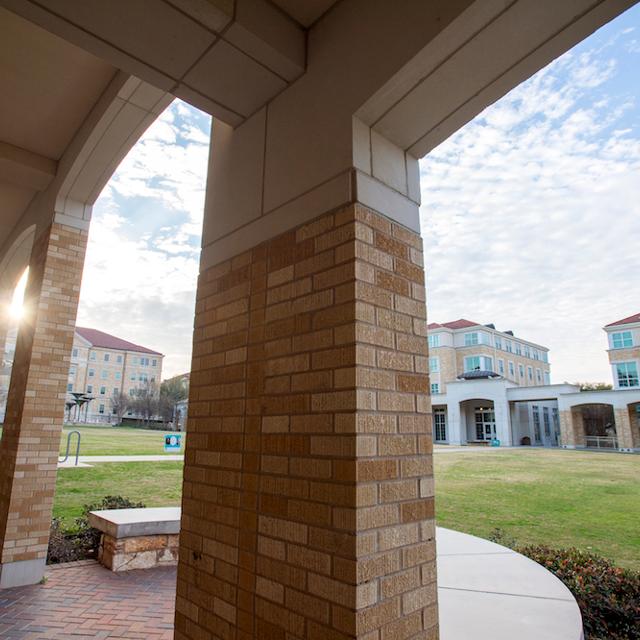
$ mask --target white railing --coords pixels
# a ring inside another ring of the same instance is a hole
[[[609,449],[618,449],[618,441],[616,436],[586,436],[585,439],[586,448]]]

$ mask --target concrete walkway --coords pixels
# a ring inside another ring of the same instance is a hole
[[[94,463],[117,462],[146,462],[169,461],[184,461],[184,455],[161,454],[159,455],[125,455],[103,456],[79,456],[79,462],[77,466],[75,463],[75,457],[71,457],[63,463],[58,463],[58,468],[81,467],[90,467]]]
[[[184,461],[184,455],[160,454],[156,455],[125,455],[79,456],[79,462],[77,466],[75,463],[75,457],[70,456],[68,460],[63,463],[58,463],[58,468],[83,467],[89,467],[96,463],[121,462],[145,462],[168,461]],[[435,454],[446,453],[457,453],[461,452],[470,453],[485,453],[505,451],[512,451],[518,449],[531,449],[531,447],[485,447],[440,445],[433,448]]]

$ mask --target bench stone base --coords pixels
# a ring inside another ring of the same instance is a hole
[[[115,572],[137,569],[146,569],[158,566],[164,566],[177,565],[178,558],[179,538],[178,534],[140,536],[116,539],[108,534],[102,534],[98,558],[100,563],[107,568]]]

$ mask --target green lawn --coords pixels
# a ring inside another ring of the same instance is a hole
[[[127,427],[117,427],[101,425],[75,425],[64,427],[61,439],[60,454],[64,455],[66,449],[67,435],[70,431],[77,430],[81,433],[81,442],[80,455],[123,455],[164,454],[164,431],[151,430]],[[73,436],[71,443],[71,458],[75,454],[76,436]],[[182,450],[184,450],[185,434],[182,434]]]
[[[62,518],[67,526],[73,526],[74,519],[81,515],[83,505],[97,502],[107,495],[121,495],[137,502],[142,502],[147,506],[180,506],[182,486],[182,462],[164,461],[154,462],[101,463],[89,468],[70,468],[60,469],[57,476],[56,493],[54,507],[54,516]]]
[[[590,549],[611,558],[620,565],[640,569],[640,537],[637,532],[640,519],[640,456],[533,449],[512,451],[443,453],[435,455],[437,518],[440,525],[485,537],[498,527],[521,543],[544,543],[554,546],[573,546]],[[59,471],[54,513],[70,522],[80,513],[83,504],[96,501],[108,494],[119,494],[151,506],[180,505],[182,463],[176,462],[154,463],[104,463],[91,468],[65,469]]]
[[[436,491],[436,508],[438,524],[486,538],[496,526],[521,543],[543,543],[552,546],[573,546],[594,551],[611,558],[624,567],[640,569],[640,456],[556,450],[533,449],[484,453],[443,453],[435,456]]]

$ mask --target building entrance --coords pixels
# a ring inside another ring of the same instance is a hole
[[[492,409],[477,407],[475,410],[475,419],[476,439],[480,441],[490,441],[496,437],[496,431],[495,414]]]

